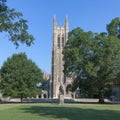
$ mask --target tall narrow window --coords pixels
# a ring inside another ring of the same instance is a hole
[[[64,37],[62,37],[62,47],[64,47]]]
[[[57,45],[58,43],[58,48],[60,48],[60,37],[58,35],[58,42]]]

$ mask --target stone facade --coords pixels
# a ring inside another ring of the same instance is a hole
[[[112,98],[110,99],[115,100],[116,100],[120,101],[120,86],[114,86],[112,89]]]
[[[43,86],[42,95],[41,93],[41,98],[51,98],[51,74],[44,73],[44,76],[43,77],[45,81]]]
[[[66,92],[66,89],[67,85],[72,83],[72,80],[70,78],[66,78],[63,72],[64,67],[63,64],[64,66],[63,56],[62,52],[65,45],[67,41],[68,37],[68,19],[66,16],[65,25],[63,26],[57,26],[56,19],[56,17],[54,17],[53,24],[53,39],[52,54],[52,76],[51,91],[51,97],[54,98],[58,98],[60,94],[59,88],[61,87],[59,86],[62,86],[64,91],[64,97],[71,97],[71,93],[70,92]]]

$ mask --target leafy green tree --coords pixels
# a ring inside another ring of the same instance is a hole
[[[119,38],[120,40],[120,18],[116,17],[118,18],[115,18],[111,21],[112,22],[107,25],[107,29],[109,36],[114,36]]]
[[[21,17],[23,16],[21,12],[16,12],[15,9],[10,9],[6,4],[7,0],[0,0],[0,31],[1,33],[4,32],[8,34],[9,38],[10,42],[11,41],[18,47],[20,42],[22,43],[26,43],[27,46],[29,46],[33,43],[34,39],[34,37],[33,36],[29,34],[27,30],[28,30],[27,20],[25,20]]]
[[[6,60],[1,68],[0,74],[2,79],[0,85],[1,83],[1,86],[2,92],[4,96],[18,97],[21,98],[21,102],[24,97],[29,97],[34,96],[37,92],[38,94],[38,88],[37,84],[41,82],[42,84],[43,80],[43,74],[42,72],[34,62],[31,61],[33,60],[28,59],[25,53],[22,53],[18,54],[13,54],[12,57],[8,58],[7,61]]]
[[[110,36],[117,37],[120,41],[120,18],[117,17],[113,19],[107,26],[108,36]],[[120,79],[120,74],[118,74],[116,81],[114,83],[118,86],[120,86],[120,81],[119,77]]]
[[[68,42],[67,42],[66,46],[63,51],[65,64],[64,65],[64,72],[66,75],[70,75],[75,78],[74,79],[73,86],[73,90],[75,90],[78,86],[81,89],[85,90],[89,88],[89,89],[93,90],[93,87],[99,94],[99,103],[104,103],[104,96],[105,88],[109,85],[113,84],[113,82],[116,78],[117,80],[117,75],[119,74],[120,64],[120,42],[118,37],[114,36],[108,35],[105,33],[101,33],[99,34],[91,32],[85,32],[81,29],[79,28],[75,28],[77,29],[73,29],[69,34]]]

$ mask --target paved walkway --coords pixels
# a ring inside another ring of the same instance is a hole
[[[42,99],[30,98],[32,99],[28,98],[30,99],[26,98],[22,100],[24,101],[22,102],[29,103],[58,103],[58,99],[57,98],[53,99],[46,99],[48,98],[44,99]],[[92,99],[84,98],[74,99],[66,98],[64,99],[65,103],[98,103],[99,99]],[[120,104],[120,101],[112,101],[108,99],[104,99],[105,103],[116,104]],[[5,100],[5,99],[2,101],[6,102],[4,101],[9,102],[20,102],[20,99],[11,99]]]

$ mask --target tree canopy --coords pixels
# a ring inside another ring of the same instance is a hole
[[[104,102],[104,92],[105,88],[109,85],[112,85],[117,78],[118,80],[118,76],[120,73],[119,68],[120,70],[120,46],[119,31],[120,26],[119,21],[120,19],[116,18],[115,17],[107,26],[108,33],[103,32],[99,34],[98,33],[94,33],[90,31],[89,32],[85,32],[80,28],[73,29],[69,34],[68,41],[63,51],[65,64],[64,65],[64,72],[66,75],[70,75],[75,78],[74,79],[73,86],[73,90],[74,90],[78,87],[80,87],[80,89],[84,88],[84,90],[85,90],[89,89],[87,88],[94,89],[99,92],[99,102],[102,103]]]
[[[16,12],[15,9],[12,8],[12,9],[7,6],[6,4],[7,0],[0,0],[0,31],[1,33],[4,32],[8,34],[9,38],[9,40],[13,42],[17,47],[19,46],[20,42],[22,43],[26,43],[27,46],[29,46],[33,43],[34,39],[34,37],[28,33],[28,29],[27,20],[26,20],[22,18],[23,16],[21,12]]]
[[[120,18],[116,17],[118,18],[113,19],[110,24],[107,25],[107,29],[109,36],[114,36],[120,39]]]
[[[38,90],[37,84],[43,82],[43,74],[40,68],[30,59],[28,59],[25,53],[20,53],[18,54],[13,54],[12,57],[11,57],[6,60],[1,68],[0,74],[1,76],[0,87],[4,96],[16,97],[20,97],[22,102],[22,100],[25,97],[32,97],[36,95]]]

